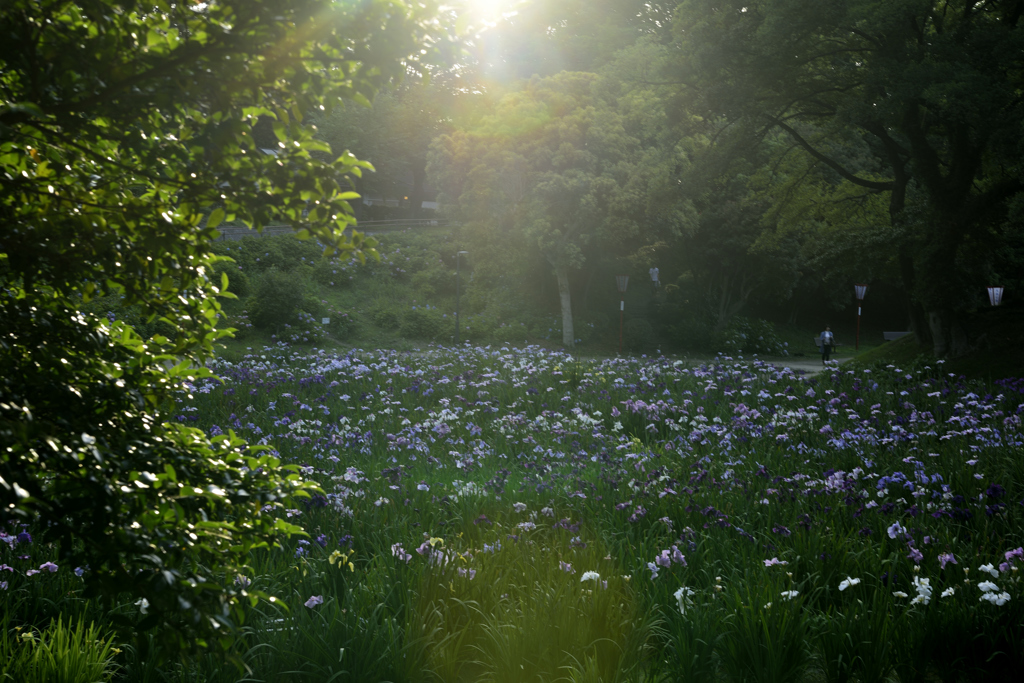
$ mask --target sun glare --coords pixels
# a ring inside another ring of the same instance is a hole
[[[481,27],[488,26],[494,26],[501,18],[515,13],[519,7],[525,4],[525,0],[466,0],[465,6],[468,11],[468,18],[473,25]]]

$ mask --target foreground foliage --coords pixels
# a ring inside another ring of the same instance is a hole
[[[107,1],[17,0],[0,9],[0,385],[0,519],[42,525],[47,542],[58,542],[60,561],[84,567],[87,594],[113,596],[127,590],[148,603],[148,616],[134,627],[170,626],[181,648],[215,641],[227,648],[243,602],[255,598],[229,580],[253,548],[280,543],[295,527],[259,513],[310,487],[276,460],[235,438],[212,439],[191,428],[163,423],[173,389],[207,374],[187,364],[211,354],[224,278],[214,278],[211,245],[221,221],[238,220],[258,228],[277,220],[337,251],[363,256],[361,237],[340,232],[353,222],[348,180],[369,165],[349,155],[325,162],[313,156],[329,149],[300,124],[304,112],[332,107],[346,100],[366,103],[377,87],[414,66],[408,58],[423,40],[429,8],[421,3],[412,8],[385,0],[361,2],[229,0],[207,3]],[[116,296],[148,323],[164,323],[145,343],[128,325],[81,311],[97,296]],[[257,120],[271,126],[275,151],[267,155],[255,141]]]

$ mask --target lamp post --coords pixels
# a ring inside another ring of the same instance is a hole
[[[858,303],[857,306],[857,317],[855,343],[855,351],[859,351],[859,334],[862,303],[867,291],[868,285],[864,284],[855,284],[855,295]]]
[[[468,255],[468,251],[458,251],[456,255],[456,301],[455,324],[455,342],[456,344],[460,343],[460,261],[462,256]]]
[[[995,307],[1001,305],[1004,291],[1004,287],[1000,286],[991,286],[987,288],[990,304]]]
[[[623,330],[624,306],[624,296],[627,289],[629,277],[628,275],[615,275],[618,292],[620,293],[620,324],[619,347],[619,356],[622,352]]]

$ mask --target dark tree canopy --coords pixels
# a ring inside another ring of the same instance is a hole
[[[781,132],[839,181],[888,197],[890,220],[898,234],[891,246],[898,256],[919,337],[933,339],[936,353],[957,352],[964,344],[956,313],[975,304],[970,292],[979,291],[994,262],[975,257],[1020,228],[1016,210],[1022,189],[1020,123],[1024,110],[1020,95],[1024,40],[1020,21],[1024,4],[1015,0],[976,3],[909,0],[882,3],[854,0],[687,0],[677,10],[675,26],[681,49],[676,78],[687,85],[696,108],[725,118],[746,133]],[[853,166],[833,151],[842,147],[868,149],[876,163]]]

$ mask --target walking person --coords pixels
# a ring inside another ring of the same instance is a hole
[[[823,365],[827,363],[830,359],[830,355],[834,351],[835,341],[829,326],[826,326],[824,331],[820,334],[820,347],[819,347],[822,357]]]

